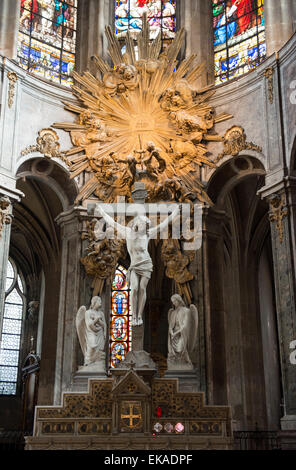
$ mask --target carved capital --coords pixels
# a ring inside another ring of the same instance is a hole
[[[7,76],[9,81],[8,98],[8,107],[11,108],[13,104],[14,100],[15,92],[15,86],[18,79],[18,78],[15,72],[8,72]]]
[[[284,193],[280,194],[276,194],[270,197],[269,202],[270,206],[270,210],[269,217],[270,221],[275,223],[275,227],[278,233],[280,242],[281,244],[283,241],[283,219],[289,214],[288,208],[286,205],[286,198]]]
[[[10,225],[12,221],[12,217],[10,214],[10,208],[11,204],[10,199],[6,196],[0,196],[0,238],[2,237],[2,233],[4,228],[4,225]]]

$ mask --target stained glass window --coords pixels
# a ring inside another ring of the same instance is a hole
[[[130,297],[130,291],[127,279],[127,271],[123,266],[119,265],[116,270],[112,284],[112,300],[110,324],[110,367],[114,367],[125,358],[126,353],[131,349],[131,337],[132,333],[131,322]]]
[[[12,395],[16,394],[18,377],[20,348],[22,331],[24,304],[25,299],[23,283],[14,262],[11,259],[8,263],[5,291],[5,303],[1,334],[0,363],[0,394],[5,395]]]
[[[74,67],[75,63],[76,26],[77,16],[77,0],[21,0],[20,21],[18,48],[18,61],[22,67],[38,76],[69,87],[73,83],[70,74]]]
[[[115,0],[115,32],[118,37],[124,37],[128,30],[135,40],[142,27],[142,21],[143,15],[146,11],[150,29],[150,38],[155,39],[160,31],[163,42],[174,38],[176,30],[176,0]]]
[[[266,56],[265,30],[264,13],[264,0],[229,0],[225,1],[217,0],[210,0],[212,4],[213,17],[214,37],[215,67],[215,78],[216,84],[222,83],[229,79],[237,77],[256,67]]]

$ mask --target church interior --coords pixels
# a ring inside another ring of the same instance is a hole
[[[0,0],[0,439],[0,449],[21,450],[161,449],[296,450],[296,0]]]

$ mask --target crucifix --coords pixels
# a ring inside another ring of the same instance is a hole
[[[131,299],[132,323],[134,327],[141,327],[143,324],[143,313],[146,301],[146,290],[153,268],[153,264],[148,249],[148,245],[151,238],[155,238],[156,234],[160,232],[169,225],[169,224],[180,212],[179,204],[175,209],[168,217],[155,227],[152,227],[151,220],[142,214],[138,213],[136,215],[128,226],[122,225],[116,222],[113,217],[107,214],[100,204],[96,204],[96,208],[95,215],[99,215],[123,237],[126,241],[127,249],[130,256],[131,263],[128,272],[128,280],[131,291]],[[146,195],[145,184],[141,182],[136,182],[134,191],[132,193],[135,203],[140,203],[144,205]],[[133,350],[143,350],[143,327],[140,331],[135,332],[135,343],[133,337]],[[142,343],[140,348],[139,342]]]

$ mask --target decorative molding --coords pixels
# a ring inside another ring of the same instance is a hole
[[[9,81],[8,100],[8,107],[11,108],[13,104],[14,100],[15,92],[15,86],[18,79],[17,74],[14,72],[8,72],[7,76]]]
[[[24,156],[34,152],[39,152],[44,155],[45,158],[49,159],[54,158],[58,158],[62,160],[68,165],[68,162],[60,151],[60,146],[58,134],[52,129],[48,128],[44,128],[39,131],[36,140],[36,144],[29,146],[21,152],[21,155]]]
[[[243,150],[252,150],[257,152],[262,153],[262,148],[259,146],[251,142],[247,142],[246,139],[247,138],[244,130],[241,126],[235,125],[229,129],[225,132],[223,140],[224,144],[224,150],[218,156],[215,161],[216,164],[219,161],[225,156],[231,155],[235,157]]]
[[[11,203],[8,197],[6,196],[1,196],[0,199],[0,239],[1,239],[4,226],[5,225],[10,225],[12,221],[12,217],[9,212],[10,212],[10,207]]]
[[[265,70],[264,75],[267,80],[268,84],[268,96],[270,104],[273,104],[274,95],[273,97],[274,82],[273,79],[274,71],[273,67],[269,67]]]
[[[285,194],[275,194],[269,199],[270,207],[271,211],[269,215],[269,218],[271,222],[275,222],[275,227],[279,235],[279,239],[281,244],[283,241],[283,228],[284,230],[283,220],[288,214],[288,209],[286,205],[286,199]]]

